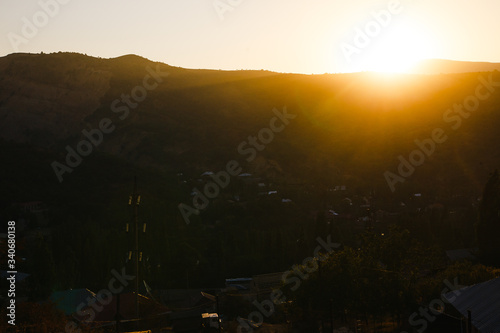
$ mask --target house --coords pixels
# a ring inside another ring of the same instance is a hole
[[[46,211],[47,209],[43,203],[44,202],[38,201],[30,201],[32,202],[28,202],[14,203],[13,206],[17,208],[21,211],[27,213],[25,212],[33,213],[37,213]]]
[[[252,277],[252,286],[255,290],[255,292],[259,294],[268,293],[270,294],[272,291],[280,288],[282,284],[282,278],[285,272],[279,272],[275,273],[270,273],[266,274],[256,275]]]
[[[251,290],[252,278],[231,278],[225,280],[225,284],[226,288],[230,288],[232,287],[236,289],[237,290]]]
[[[203,324],[202,313],[212,313],[216,312],[216,301],[214,301],[212,296],[220,294],[220,289],[170,289],[166,290],[161,290],[157,291],[160,301],[173,311],[167,315],[167,324],[173,328],[175,332],[194,331],[199,331]]]
[[[457,290],[444,294],[444,296],[461,315],[466,326],[465,332],[471,333],[475,332],[484,333],[489,333],[500,332],[500,277],[492,280],[481,283]]]
[[[33,228],[35,222],[39,226],[47,226],[49,219],[49,210],[46,205],[41,201],[31,201],[29,202],[12,203],[12,207],[14,208],[19,212],[20,216],[24,219],[28,220]]]
[[[50,295],[49,300],[55,304],[57,309],[61,310],[65,315],[71,315],[77,312],[77,309],[80,304],[87,304],[89,298],[91,299],[95,297],[94,293],[87,289],[68,289],[70,290],[58,291],[54,292]]]
[[[168,307],[174,310],[182,310],[184,309],[210,307],[212,304],[212,302],[208,300],[203,296],[203,292],[206,292],[210,294],[216,294],[219,292],[217,290],[205,289],[167,289],[163,290],[158,290],[157,293],[158,293],[159,301],[166,305]]]
[[[463,248],[465,249],[458,249],[448,250],[446,251],[446,255],[451,262],[461,261],[468,260],[472,262],[476,262],[477,260],[476,256],[472,253],[478,252],[474,249],[467,249]]]
[[[68,290],[54,292],[49,298],[55,305],[67,315],[72,316],[75,321],[90,327],[100,327],[114,325],[118,319],[122,322],[120,326],[123,329],[134,329],[137,320],[136,318],[135,293],[132,292],[119,294],[114,294],[108,299],[100,296],[87,289],[72,289]],[[140,327],[162,327],[167,325],[167,318],[170,312],[166,307],[144,296],[139,294],[138,300],[139,304],[139,317],[141,318],[138,322]]]

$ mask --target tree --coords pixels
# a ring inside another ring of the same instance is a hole
[[[379,320],[390,315],[398,321],[401,316],[415,306],[417,291],[416,279],[420,272],[427,270],[431,271],[442,266],[442,258],[434,254],[439,252],[433,248],[425,247],[411,238],[407,230],[394,226],[384,233],[368,231],[361,235],[358,248],[345,247],[343,250],[330,254],[327,259],[318,264],[318,269],[308,275],[306,279],[299,284],[297,290],[290,288],[293,284],[285,285],[282,289],[289,303],[289,311],[294,314],[294,318],[313,322],[321,317],[325,318],[330,305],[330,299],[334,317],[349,321],[360,318]],[[296,271],[307,272],[309,267],[301,266]]]
[[[479,216],[476,228],[476,237],[482,261],[491,264],[499,264],[500,246],[499,238],[500,232],[500,182],[498,170],[496,170],[490,177],[485,186],[479,210]]]
[[[35,241],[31,250],[31,259],[28,268],[30,274],[29,281],[31,292],[31,298],[34,300],[45,300],[53,290],[56,280],[56,268],[52,252],[46,239],[40,237]]]

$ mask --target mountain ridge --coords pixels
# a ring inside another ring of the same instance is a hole
[[[497,70],[500,70],[500,63],[486,62],[462,61],[443,59],[426,59],[417,63],[414,67],[409,73],[429,75],[444,74],[469,73],[472,72],[488,72]]]
[[[285,107],[299,119],[273,138],[272,142],[259,155],[259,164],[248,164],[248,171],[264,170],[280,179],[318,177],[328,183],[342,183],[346,177],[359,184],[371,178],[382,190],[386,185],[382,173],[397,167],[397,155],[410,153],[415,148],[413,141],[428,134],[430,128],[443,126],[443,112],[475,89],[479,73],[465,73],[441,75],[434,77],[407,74],[389,78],[370,73],[333,74],[327,75],[286,74],[263,71],[226,71],[182,69],[130,54],[109,60],[68,53],[58,53],[48,55],[11,55],[0,58],[0,130],[2,139],[42,147],[64,159],[67,146],[74,147],[85,138],[81,131],[95,129],[103,118],[109,118],[116,126],[114,132],[106,137],[96,151],[120,158],[144,167],[176,171],[195,170],[200,173],[209,170],[220,170],[230,159],[241,158],[237,148],[239,144],[266,126],[273,115],[273,110]],[[118,101],[120,106],[127,106],[121,99],[143,85],[144,78],[155,70],[168,73],[162,82],[134,107],[130,106],[127,118],[120,121],[120,113],[113,111],[113,102]],[[493,116],[498,94],[481,105],[482,115]],[[325,166],[338,170],[340,176],[328,175]],[[359,166],[366,163],[374,165],[370,171]],[[429,163],[441,163],[437,153]],[[426,163],[424,169],[432,167]]]

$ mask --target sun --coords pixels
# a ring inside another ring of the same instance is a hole
[[[360,58],[359,66],[361,71],[372,71],[386,73],[406,73],[411,71],[412,67],[422,60],[431,57],[432,48],[427,33],[415,25],[404,21],[397,21],[380,33],[380,35],[373,39],[370,46],[366,48]]]

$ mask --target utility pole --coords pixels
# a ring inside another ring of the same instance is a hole
[[[467,321],[466,332],[468,333],[472,333],[472,320],[471,311],[469,310],[467,310]]]
[[[333,322],[333,299],[330,299],[330,329],[331,333],[335,332],[334,331]]]
[[[116,325],[116,332],[119,333],[121,330],[121,322],[122,317],[120,314],[120,293],[118,293],[116,299],[116,313],[115,317]]]
[[[135,239],[134,244],[135,269],[136,278],[135,281],[135,302],[136,318],[139,319],[139,303],[138,299],[139,285],[139,265],[140,255],[143,256],[139,252],[139,237],[138,214],[138,207],[140,203],[140,196],[137,192],[137,178],[138,177],[134,176],[134,185],[133,192],[131,196],[129,196],[129,203],[128,201],[129,206],[133,206],[133,213],[132,222],[134,226]]]
[[[216,309],[217,313],[218,329],[218,333],[221,333],[221,319],[220,315],[221,315],[219,311],[219,294],[217,294],[216,297]]]

